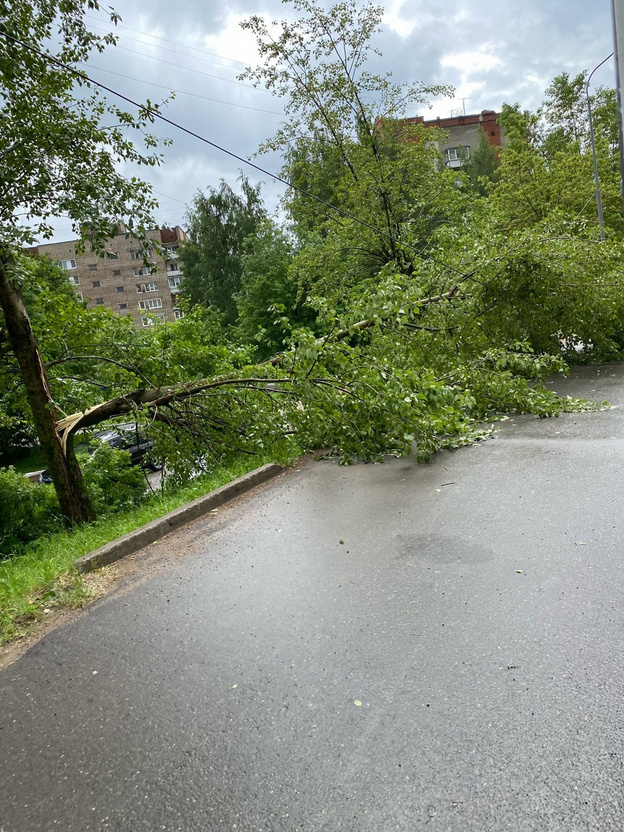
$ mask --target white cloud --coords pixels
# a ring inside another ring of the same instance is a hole
[[[458,69],[466,75],[470,75],[483,72],[487,72],[501,64],[501,59],[484,50],[488,47],[484,47],[476,51],[467,51],[459,53],[444,55],[440,60],[441,67],[449,67]]]
[[[207,34],[202,37],[203,48],[223,56],[235,58],[229,63],[239,74],[244,68],[242,64],[256,65],[259,61],[259,56],[257,51],[255,39],[251,33],[242,29],[240,24],[248,15],[231,13],[226,16],[225,22],[221,29],[217,32]]]
[[[415,19],[410,20],[403,16],[402,11],[405,5],[404,0],[393,0],[386,8],[383,18],[383,24],[396,34],[403,40],[409,38],[417,24]]]

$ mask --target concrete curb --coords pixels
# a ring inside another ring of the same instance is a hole
[[[267,464],[234,480],[227,484],[147,524],[81,557],[74,562],[75,567],[82,573],[93,571],[118,560],[141,549],[182,526],[205,515],[210,511],[235,497],[276,476],[287,469],[275,464]]]

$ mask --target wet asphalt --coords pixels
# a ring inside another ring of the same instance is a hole
[[[156,832],[346,830],[350,832],[504,830],[562,832],[624,830],[624,521],[624,365],[577,369],[570,380],[556,382],[563,392],[610,400],[620,408],[545,420],[517,416],[501,424],[497,439],[439,456],[424,466],[411,459],[343,468],[330,461],[308,464],[149,548],[139,559],[144,580],[127,580],[73,623],[55,630],[0,674],[0,831],[5,832]]]

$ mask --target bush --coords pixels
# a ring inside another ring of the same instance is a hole
[[[129,451],[114,449],[105,443],[97,443],[94,452],[89,456],[79,456],[86,488],[98,516],[118,512],[139,505],[145,500],[147,487],[145,476],[141,466],[132,466]]]
[[[0,557],[5,558],[17,553],[30,541],[62,528],[62,520],[59,507],[54,490],[47,486],[30,482],[21,474],[17,473],[13,467],[0,470]]]

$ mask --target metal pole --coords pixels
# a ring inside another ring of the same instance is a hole
[[[598,168],[593,119],[589,89],[591,79],[594,73],[615,54],[611,53],[607,58],[603,59],[592,71],[588,77],[585,88],[589,119],[590,140],[592,152],[596,195],[596,201],[601,242],[605,240],[605,231],[603,209],[601,197],[599,174]]]
[[[619,133],[620,161],[622,207],[624,212],[624,130],[622,108],[622,102],[624,87],[624,0],[612,0],[612,15],[614,38],[614,45],[616,80],[617,102]]]

